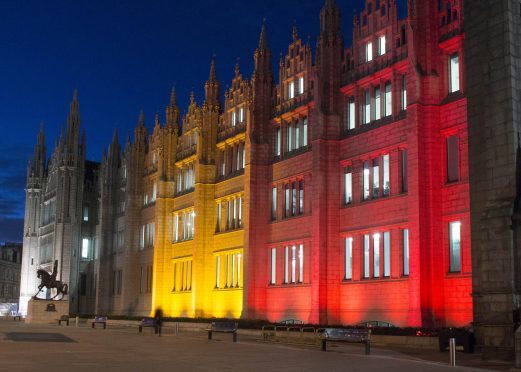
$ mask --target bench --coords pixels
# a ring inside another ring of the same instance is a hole
[[[139,332],[142,333],[142,329],[147,327],[154,328],[154,333],[160,335],[161,335],[161,326],[156,318],[143,318],[140,325],[139,326]]]
[[[95,328],[96,323],[97,324],[101,324],[103,325],[103,329],[106,329],[107,317],[105,316],[95,316],[94,320],[92,322],[92,328]]]
[[[370,356],[370,330],[366,329],[353,329],[331,328],[325,328],[320,335],[322,342],[322,351],[327,351],[326,346],[327,342],[337,342],[360,343],[365,343],[365,354]]]
[[[212,322],[208,328],[207,327],[208,335],[208,340],[212,340],[212,333],[216,332],[217,333],[231,333],[233,337],[233,342],[237,342],[237,335],[238,323],[234,322]]]
[[[22,319],[22,314],[20,313],[16,313],[14,314],[13,315],[13,320],[16,321],[16,320],[21,321]]]
[[[60,326],[62,322],[66,322],[66,325],[69,326],[69,316],[67,315],[63,315],[58,319],[58,323]]]

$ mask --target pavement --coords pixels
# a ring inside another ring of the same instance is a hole
[[[499,362],[484,362],[478,354],[457,354],[457,363],[463,366],[448,367],[448,354],[434,351],[372,347],[370,356],[365,355],[363,344],[330,344],[326,353],[317,346],[297,346],[263,342],[257,337],[238,334],[238,343],[233,343],[230,334],[214,334],[212,342],[208,340],[205,332],[182,332],[176,335],[172,333],[156,336],[150,328],[139,334],[137,327],[112,327],[92,329],[89,324],[72,325],[32,325],[7,318],[0,320],[0,371],[97,371],[293,371],[396,371],[462,371],[509,370],[512,366]]]

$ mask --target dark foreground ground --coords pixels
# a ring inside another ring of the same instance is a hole
[[[457,363],[465,367],[448,367],[448,353],[418,350],[395,350],[373,347],[371,356],[364,355],[363,345],[330,345],[328,352],[323,352],[317,347],[293,346],[262,342],[257,337],[238,335],[238,343],[232,343],[230,335],[222,334],[214,335],[214,340],[208,341],[205,332],[182,332],[177,335],[165,334],[160,337],[153,335],[149,328],[141,335],[136,328],[123,328],[91,329],[87,323],[79,326],[31,325],[9,319],[0,319],[0,371],[214,371],[421,371],[448,371],[510,370],[511,366],[503,363],[482,361],[479,354],[457,354]]]

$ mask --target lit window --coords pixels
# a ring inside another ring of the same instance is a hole
[[[364,161],[363,178],[363,198],[364,200],[368,200],[370,195],[370,185],[369,187],[370,174],[369,161]]]
[[[374,235],[373,233],[373,275],[375,278],[380,277],[380,235],[379,233],[375,233]]]
[[[388,232],[384,232],[383,237],[383,253],[384,267],[384,271],[383,276],[386,277],[390,277],[390,272],[391,268],[390,263],[390,233]]]
[[[88,206],[84,206],[83,211],[83,221],[88,221],[89,219],[89,208]]]
[[[216,256],[216,281],[215,288],[220,288],[220,278],[221,262],[221,258],[220,256]]]
[[[385,87],[385,117],[391,116],[392,114],[392,96],[391,83],[387,83]]]
[[[369,90],[366,90],[365,93],[364,112],[363,119],[363,123],[365,124],[369,124],[371,119],[371,111],[370,94]]]
[[[404,277],[409,275],[409,230],[404,228],[403,233],[403,273]]]
[[[276,132],[276,139],[275,154],[276,156],[280,156],[281,154],[281,128],[279,127],[277,127]]]
[[[83,238],[82,241],[82,248],[81,255],[82,259],[88,259],[90,256],[90,242],[88,238]]]
[[[349,237],[345,239],[345,275],[344,279],[348,280],[352,279],[352,248],[353,238]]]
[[[380,56],[385,54],[386,52],[386,37],[385,35],[381,35],[378,40],[379,41],[378,46],[379,44],[378,52]]]
[[[232,126],[235,126],[236,124],[236,113],[234,110],[232,113]]]
[[[407,108],[407,92],[406,81],[406,77],[404,74],[402,81],[402,103],[401,101],[402,107],[401,105],[402,110],[406,110]]]
[[[459,140],[458,135],[453,135],[448,137],[446,141],[447,153],[447,182],[455,182],[459,181]]]
[[[370,237],[367,233],[364,236],[364,254],[363,258],[364,262],[364,270],[363,274],[364,278],[369,278],[370,274]]]
[[[449,89],[450,93],[456,92],[460,90],[460,79],[459,74],[460,76],[459,67],[459,55],[456,53],[450,56],[449,69],[450,78],[449,82],[450,84]]]
[[[383,195],[386,196],[390,195],[390,178],[389,159],[389,155],[387,154],[383,156],[382,160],[383,164],[382,163],[383,169],[383,178],[382,182],[383,190]]]
[[[285,217],[289,217],[290,215],[290,191],[289,186],[287,183],[285,186]]]
[[[293,99],[295,96],[295,83],[293,82],[292,81],[289,85],[289,99]]]
[[[350,170],[349,171],[345,173],[344,181],[345,183],[345,197],[344,201],[346,205],[351,203],[353,195],[352,190],[352,174]]]
[[[373,57],[373,46],[372,42],[368,42],[365,46],[365,52],[366,62],[368,62],[372,61]]]
[[[379,196],[380,185],[379,180],[379,166],[378,159],[374,159],[373,162],[373,198],[378,198]]]
[[[289,281],[289,247],[287,246],[285,247],[284,264],[284,283],[286,283],[286,285]]]
[[[381,94],[380,87],[376,87],[375,90],[375,120],[379,120],[381,117]]]
[[[277,255],[276,248],[272,248],[271,251],[271,275],[270,282],[272,285],[276,284],[276,264],[277,260],[276,257]]]
[[[157,183],[155,183],[153,184],[152,193],[151,202],[155,202],[156,201],[157,193]]]
[[[299,94],[303,94],[304,92],[304,77],[300,77],[299,80]]]
[[[449,250],[450,258],[449,256],[450,262],[450,272],[461,272],[461,222],[457,221],[449,224],[449,233],[450,245]]]
[[[348,102],[347,109],[348,111],[346,117],[347,115],[347,128],[350,130],[355,128],[355,103],[354,98],[350,98]]]
[[[288,134],[287,143],[288,152],[290,152],[294,149],[293,146],[293,140],[294,142],[293,135],[293,124],[288,124],[287,129],[287,136]]]
[[[303,244],[300,244],[299,247],[298,255],[299,265],[299,273],[298,282],[301,283],[303,282],[304,266],[304,253]]]
[[[304,182],[305,181],[301,180],[299,182],[299,199],[298,214],[301,215],[303,214],[304,210]]]
[[[239,111],[239,122],[242,122],[240,123],[244,122],[244,108],[241,107]]]
[[[308,144],[308,120],[309,119],[305,118],[303,120],[303,146],[307,146]]]
[[[273,220],[276,220],[277,216],[277,189],[278,188],[274,187],[272,189],[272,213],[271,211],[272,216],[271,216]]]

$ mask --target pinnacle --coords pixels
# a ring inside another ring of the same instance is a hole
[[[143,109],[141,109],[138,121],[138,125],[140,126],[144,126],[145,125],[144,118],[144,113]]]
[[[217,80],[216,75],[215,58],[215,53],[212,58],[211,63],[209,77],[209,81],[213,81],[212,82]]]
[[[170,106],[176,106],[177,104],[177,100],[176,89],[175,84],[172,88],[170,99]]]
[[[235,77],[238,77],[240,73],[239,58],[237,58],[237,61],[235,67]]]
[[[296,21],[293,26],[292,35],[293,41],[295,42],[298,38],[298,29],[296,23]]]
[[[196,104],[195,103],[195,95],[194,88],[192,88],[192,90],[190,94],[190,105]]]
[[[117,128],[114,128],[113,137],[113,143],[117,143],[118,141],[118,137]]]
[[[259,41],[259,45],[258,49],[261,50],[263,50],[268,49],[267,30],[266,25],[266,21],[264,18],[263,22],[260,35]]]
[[[78,90],[75,88],[73,92],[73,101],[77,101],[78,99]]]

